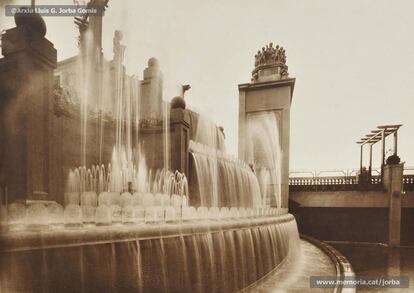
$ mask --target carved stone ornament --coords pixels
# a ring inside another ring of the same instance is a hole
[[[272,42],[271,42],[256,53],[255,58],[255,68],[252,73],[252,80],[255,81],[259,78],[259,71],[268,68],[279,68],[278,73],[280,75],[280,79],[288,78],[288,67],[286,64],[286,52],[284,48],[278,45],[274,47]]]

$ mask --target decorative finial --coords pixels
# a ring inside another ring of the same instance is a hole
[[[123,55],[126,48],[126,46],[122,45],[121,42],[123,35],[121,31],[119,30],[115,30],[113,40],[113,47],[114,59],[120,60],[123,59]]]
[[[191,89],[191,86],[188,84],[184,85],[182,85],[182,96],[184,99],[185,92]]]
[[[153,57],[151,57],[148,61],[148,67],[159,67],[159,62],[157,58]]]
[[[286,64],[286,52],[284,48],[278,45],[274,46],[272,42],[264,47],[255,54],[255,65],[254,63],[255,68],[252,73],[253,77],[253,81],[258,79],[258,71],[265,68],[277,67],[281,68],[279,73],[281,79],[288,78],[288,67]]]
[[[171,108],[174,109],[186,109],[186,103],[183,97],[177,96],[171,100]]]
[[[273,47],[273,43],[271,41],[266,47],[262,47],[262,48],[261,52],[260,49],[255,56],[255,67],[261,66],[264,65],[271,65],[275,64],[286,65],[286,53],[284,48],[279,46]]]
[[[34,12],[32,13],[23,13],[17,12],[14,16],[16,26],[25,26],[30,28],[31,30],[41,34],[44,37],[46,34],[47,30],[46,25],[43,19],[40,14]]]

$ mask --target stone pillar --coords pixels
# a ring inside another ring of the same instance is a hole
[[[52,43],[45,38],[46,28],[44,21],[38,14],[30,15],[17,15],[15,19],[17,27],[7,30],[2,37],[2,53],[5,57],[0,60],[0,76],[1,122],[2,128],[0,140],[3,148],[1,161],[2,165],[1,184],[7,186],[8,190],[9,202],[18,199],[28,202],[34,200],[54,200],[53,179],[58,173],[52,151],[53,146],[52,142],[54,101],[53,96],[53,74],[57,61],[57,53]]]
[[[140,117],[141,119],[152,118],[162,118],[163,109],[162,108],[162,74],[159,68],[159,64],[157,58],[150,58],[148,62],[148,67],[144,71],[144,78],[141,82],[141,94]]]
[[[185,174],[189,179],[189,152],[188,152],[190,133],[190,117],[188,112],[185,108],[185,104],[184,99],[180,97],[177,97],[172,100],[171,104],[170,127],[170,141],[171,163],[171,170],[177,170]]]
[[[279,139],[282,152],[281,181],[282,207],[288,207],[289,177],[289,148],[290,126],[290,109],[295,82],[295,78],[288,78],[284,49],[279,47],[273,48],[273,44],[269,44],[271,45],[257,54],[256,59],[255,68],[252,73],[253,77],[251,83],[239,84],[239,158],[250,164],[247,152],[247,145],[250,141],[247,137],[247,123],[249,115],[253,115],[261,113],[274,112],[278,119]],[[254,156],[261,154],[252,154]]]
[[[401,218],[401,200],[403,189],[403,170],[404,164],[395,164],[391,165],[384,165],[384,186],[389,196],[389,208],[388,231],[388,243],[390,247],[395,247],[400,245]]]

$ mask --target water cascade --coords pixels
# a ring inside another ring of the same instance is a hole
[[[57,233],[33,234],[29,242],[27,238],[10,238],[2,244],[8,249],[2,254],[2,264],[15,269],[2,269],[0,275],[2,282],[0,286],[18,291],[43,292],[236,292],[248,286],[275,268],[289,255],[298,252],[299,237],[295,220],[290,214],[276,218],[258,219],[241,219],[210,222],[189,222],[181,224],[178,229],[175,224],[164,224],[155,229],[144,229],[139,226],[89,228],[86,233],[69,233],[63,238]],[[41,243],[50,243],[46,247]],[[115,241],[119,238],[125,241]]]
[[[163,142],[164,148],[164,169],[169,170],[170,168],[170,116],[170,104],[165,101],[163,101],[163,132],[164,138]]]
[[[96,55],[93,51],[93,35],[91,30],[86,30],[83,34],[82,38],[81,43],[79,58],[77,60],[78,80],[79,97],[78,95],[80,107],[81,137],[80,141],[81,145],[81,150],[80,152],[81,156],[80,160],[82,166],[87,164],[86,158],[87,149],[87,127],[89,111],[91,111],[91,108],[95,108],[96,104],[94,106],[92,100],[91,102],[92,88],[93,83],[92,81],[94,65],[93,65],[95,60],[93,60]]]
[[[218,127],[210,120],[202,114],[192,114],[196,117],[193,117],[193,123],[197,126],[193,128],[195,131],[192,136],[192,140],[196,142],[207,146],[211,148],[219,150],[223,153],[225,153],[225,139],[223,131]]]
[[[193,159],[198,182],[200,203],[201,206],[206,206],[219,207],[223,206],[238,207],[258,207],[262,205],[260,187],[256,176],[247,164],[229,155],[222,153],[221,151],[202,144],[191,141],[189,148]]]
[[[266,113],[250,114],[248,115],[247,120],[248,137],[245,141],[250,142],[247,146],[248,157],[247,161],[253,165],[259,181],[263,196],[263,205],[274,204],[279,208],[281,205],[281,175],[282,153],[280,145],[279,131],[278,127],[279,123],[277,114],[274,112],[264,112]]]

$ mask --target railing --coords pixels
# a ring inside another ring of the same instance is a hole
[[[327,177],[310,177],[294,178],[290,178],[289,183],[289,187],[290,191],[326,191],[347,190],[351,190],[355,189],[357,185],[356,182],[357,181],[356,177],[334,176]]]
[[[414,175],[404,175],[403,178],[403,182],[404,190],[407,191],[414,191]]]
[[[294,177],[289,179],[289,185],[297,186],[304,185],[346,185],[357,184],[357,178],[355,177],[334,177],[330,176],[332,177]]]
[[[367,178],[368,182],[363,183],[359,181],[359,170],[344,170],[322,171],[290,172],[289,187],[290,191],[338,191],[361,190],[383,190],[383,187],[380,169],[373,169],[371,178]],[[404,167],[403,183],[404,189],[406,191],[414,191],[414,167]],[[326,176],[327,174],[331,174],[333,173],[337,174],[337,176]]]
[[[372,170],[373,177],[367,178],[368,182],[363,183],[359,181],[359,170],[340,170],[303,172],[290,172],[289,187],[290,191],[347,191],[364,189],[365,190],[382,190],[382,185],[380,171],[376,169]],[[327,174],[335,174],[335,176],[330,176]]]

